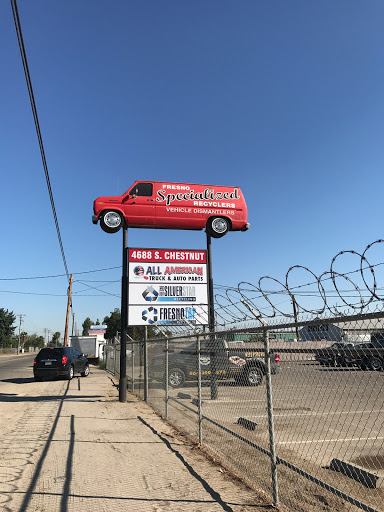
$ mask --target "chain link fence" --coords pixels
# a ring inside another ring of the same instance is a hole
[[[348,510],[383,511],[384,441],[383,367],[384,355],[384,312],[346,317],[324,318],[287,324],[270,324],[246,329],[174,336],[135,342],[127,342],[127,369],[128,389],[151,405],[156,411],[250,485],[263,490],[270,495],[275,505],[281,503],[291,510]],[[119,376],[119,345],[115,343],[106,349],[106,368]]]

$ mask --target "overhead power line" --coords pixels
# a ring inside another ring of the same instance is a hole
[[[65,270],[68,282],[70,278],[65,256],[64,250],[59,227],[50,180],[41,133],[39,123],[37,112],[31,80],[24,44],[18,10],[16,0],[11,0],[12,9],[21,56],[31,105],[41,154],[45,175],[49,195],[60,248]]]
[[[44,279],[62,277],[67,275],[65,274],[60,274],[56,275],[38,276],[28,277],[28,276],[9,278],[0,278],[0,281],[8,281],[27,280],[31,280]],[[121,265],[119,266],[111,267],[107,268],[92,270],[80,272],[73,272],[73,275],[79,275],[91,273],[95,273],[105,271],[119,269],[121,269]],[[113,281],[109,281],[107,282],[111,282]]]

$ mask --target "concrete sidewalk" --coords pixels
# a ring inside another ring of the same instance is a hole
[[[0,475],[14,478],[0,478],[0,509],[7,511],[74,511],[180,511],[206,512],[270,510],[269,500],[232,478],[218,466],[208,461],[198,448],[188,443],[153,412],[151,408],[128,393],[128,401],[125,405],[118,401],[117,381],[104,371],[93,368],[89,377],[64,381],[23,384],[24,395],[9,396],[6,400],[20,407],[20,416],[14,433],[3,439],[3,446],[14,447],[17,435],[19,449],[18,454],[9,452],[8,464],[2,449]]]

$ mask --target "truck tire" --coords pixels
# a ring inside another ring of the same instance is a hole
[[[184,385],[185,381],[185,375],[183,371],[178,368],[173,368],[169,370],[168,379],[168,383],[170,387],[175,388],[181,387]]]
[[[253,386],[259,386],[262,382],[263,377],[263,373],[261,369],[260,368],[255,366],[247,367],[244,371],[244,382],[246,385]]]
[[[369,363],[369,368],[374,371],[382,371],[383,369],[383,362],[380,358],[376,357],[371,357]]]
[[[124,222],[121,213],[111,210],[109,211],[107,210],[101,213],[100,220],[100,225],[103,231],[110,233],[114,233],[118,232],[123,225]]]
[[[83,377],[87,377],[88,376],[90,372],[89,367],[89,365],[86,365],[83,372],[81,372],[81,376]]]
[[[214,238],[219,238],[223,236],[228,232],[230,228],[230,225],[229,220],[223,217],[213,217],[208,220],[207,225],[207,229],[210,235]]]

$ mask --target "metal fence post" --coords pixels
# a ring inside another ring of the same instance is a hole
[[[134,393],[135,389],[135,382],[134,369],[135,351],[134,343],[132,342],[131,348],[132,348],[131,354],[132,360],[132,393]]]
[[[271,464],[271,470],[273,493],[273,498],[274,506],[278,506],[279,500],[277,472],[276,453],[274,430],[273,406],[272,393],[271,370],[270,357],[269,334],[268,329],[264,329],[263,335],[265,348],[265,362],[267,367],[266,380],[267,401],[269,434],[269,445]]]
[[[113,366],[113,373],[116,377],[116,360],[117,352],[116,345],[114,345],[113,350],[114,357]]]
[[[200,352],[201,348],[200,338],[198,335],[197,338],[197,356],[198,378],[198,436],[200,446],[202,443],[202,409],[201,390],[202,392],[201,383],[202,385],[201,376]]]
[[[166,341],[166,348],[165,369],[165,418],[168,419],[168,411],[169,391],[169,375],[168,377],[169,369],[169,341],[167,336]]]
[[[145,326],[144,335],[144,401],[147,402],[148,400],[148,356],[147,345],[148,337],[147,326]]]

